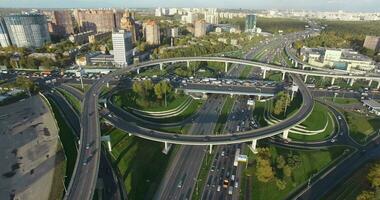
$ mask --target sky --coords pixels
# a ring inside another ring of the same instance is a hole
[[[285,9],[308,10],[331,11],[342,10],[347,11],[380,12],[379,0],[263,0],[186,0],[0,0],[0,8],[5,7],[18,7],[27,8],[31,7],[36,8],[95,8],[104,7],[127,8],[142,8],[165,7],[204,7],[227,8],[262,9]]]

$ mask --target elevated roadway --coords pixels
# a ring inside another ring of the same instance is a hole
[[[373,80],[380,81],[380,77],[374,76],[357,76],[334,74],[329,72],[307,71],[266,64],[244,60],[220,57],[187,57],[185,58],[180,58],[162,59],[150,61],[130,66],[111,73],[96,81],[85,95],[83,102],[83,109],[81,123],[81,129],[79,151],[72,180],[67,190],[65,199],[92,199],[94,192],[99,168],[100,152],[95,150],[100,149],[100,133],[98,108],[98,97],[102,87],[119,76],[131,71],[135,71],[139,72],[140,69],[156,65],[159,65],[161,69],[165,63],[187,62],[198,61],[205,61],[222,62],[226,63],[226,67],[231,63],[253,66],[258,67],[264,70],[271,70],[280,71],[284,73],[290,73],[294,83],[299,86],[299,91],[302,93],[303,103],[297,112],[289,118],[277,124],[272,126],[254,130],[242,132],[238,134],[227,133],[226,135],[208,135],[204,136],[196,135],[178,135],[156,131],[140,127],[135,124],[127,122],[115,116],[107,116],[109,121],[119,128],[127,132],[146,139],[162,142],[169,143],[191,145],[211,145],[230,144],[246,142],[251,142],[256,145],[256,140],[273,136],[279,134],[284,133],[284,137],[287,137],[288,130],[292,127],[303,122],[309,115],[313,108],[313,97],[297,74],[327,77]],[[87,144],[94,144],[90,146]]]

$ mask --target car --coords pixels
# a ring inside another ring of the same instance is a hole
[[[231,195],[233,194],[233,187],[231,185],[228,190],[228,194]]]
[[[183,185],[182,181],[182,179],[177,186],[178,188],[182,188],[182,183]]]
[[[86,148],[87,151],[90,147],[90,145],[91,144],[87,143],[85,148]]]
[[[221,154],[222,157],[225,156],[225,152],[223,150]]]
[[[219,185],[218,184],[217,191],[218,193],[221,189],[221,186]]]
[[[331,143],[333,143],[337,141],[333,138],[332,140],[331,138]]]
[[[228,184],[229,182],[226,178],[223,182],[223,188],[228,188]]]
[[[338,119],[341,120],[343,118],[340,116],[338,116]]]

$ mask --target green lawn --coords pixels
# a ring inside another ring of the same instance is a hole
[[[112,150],[111,154],[113,165],[118,168],[124,181],[124,185],[128,195],[128,199],[132,200],[137,199],[152,199],[169,163],[169,155],[165,155],[161,152],[163,148],[163,143],[159,143],[128,135],[120,130],[114,129],[108,133],[111,137]]]
[[[253,68],[252,66],[244,66],[244,68],[241,73],[239,79],[247,79],[249,75]]]
[[[228,118],[229,114],[230,113],[235,101],[235,98],[228,96],[226,99],[220,114],[218,118],[216,126],[214,130],[216,131],[213,131],[217,134],[221,134],[225,126],[225,124]]]
[[[74,134],[72,130],[66,122],[61,114],[58,109],[58,107],[50,98],[49,101],[52,107],[54,114],[54,116],[57,122],[59,129],[59,136],[62,143],[63,147],[66,157],[66,166],[65,164],[66,169],[65,170],[67,178],[65,180],[65,184],[67,188],[71,178],[75,165],[77,154],[77,138]]]
[[[202,196],[204,186],[207,180],[208,174],[210,170],[213,160],[216,151],[215,150],[211,153],[213,154],[206,153],[204,158],[202,162],[201,168],[198,175],[197,180],[197,181],[194,187],[195,187],[192,197],[192,200],[197,200],[201,199],[201,194]]]
[[[300,125],[302,125],[308,128],[307,130],[320,130],[324,128],[326,124],[327,120],[329,124],[327,126],[325,131],[316,135],[311,135],[309,136],[290,133],[290,138],[293,139],[303,141],[316,141],[328,138],[333,132],[334,130],[334,125],[335,121],[332,119],[333,115],[328,109],[328,108],[320,103],[317,102],[316,101],[312,112],[308,118]],[[331,118],[329,115],[330,112]]]
[[[378,117],[370,116],[366,116],[362,114],[353,112],[344,112],[345,118],[346,118],[349,125],[350,130],[350,134],[353,139],[362,144],[366,143],[367,139],[377,131],[380,129],[380,118]]]
[[[359,99],[354,98],[350,98],[336,97],[335,99],[334,102],[338,104],[353,104],[360,103]],[[333,100],[334,98],[330,97],[327,97],[323,99],[327,99],[329,101],[333,102]]]
[[[188,95],[180,94],[172,94],[173,98],[169,99],[166,107],[163,102],[149,101],[147,106],[143,103],[133,94],[132,90],[128,89],[126,90],[118,91],[115,95],[114,93],[113,99],[115,104],[121,107],[129,107],[146,111],[152,111],[154,112],[165,111],[173,109],[181,105],[185,100],[189,98],[189,96]]]
[[[91,86],[91,85],[86,84],[82,85],[85,87],[84,88],[83,90],[81,84],[68,84],[71,86],[83,92],[87,92]]]
[[[263,102],[256,101],[255,104],[255,108],[253,110],[253,115],[256,120],[257,120],[261,127],[265,127],[267,124],[267,123],[264,118],[265,106],[265,104],[267,103]]]
[[[282,73],[274,72],[267,72],[266,79],[272,81],[280,81],[281,83],[282,79]]]
[[[323,149],[316,151],[306,151],[294,150],[270,146],[272,165],[273,166],[276,159],[279,155],[286,157],[290,155],[298,155],[300,159],[300,163],[299,166],[292,169],[292,173],[290,177],[285,177],[281,178],[287,183],[285,189],[281,190],[278,189],[274,180],[265,183],[258,181],[256,174],[255,160],[255,156],[248,148],[246,152],[250,159],[248,166],[242,178],[242,186],[246,186],[248,179],[251,179],[252,185],[251,192],[253,196],[257,199],[274,200],[281,199],[285,199],[289,194],[298,187],[307,182],[308,179],[314,174],[320,171],[326,167],[343,153],[344,149],[343,147],[332,147],[328,149]],[[242,189],[241,194],[244,195],[246,187],[241,187]],[[276,171],[277,168],[273,167],[276,172],[278,178],[279,171]],[[245,176],[250,174],[252,176]]]
[[[74,109],[77,113],[81,113],[81,102],[74,96],[68,92],[62,89],[58,88],[57,89],[65,98],[73,107]]]

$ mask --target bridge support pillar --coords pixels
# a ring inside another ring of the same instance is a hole
[[[190,61],[186,61],[187,63],[187,68],[191,67],[190,66]]]
[[[380,82],[379,80],[376,88],[378,91],[380,88]]]
[[[303,71],[306,67],[303,63],[302,66]]]
[[[106,85],[108,89],[110,86],[108,81]]]
[[[228,62],[225,62],[225,73],[229,72],[228,71]]]
[[[287,72],[282,72],[282,81],[284,81],[286,73]]]
[[[350,86],[354,86],[353,85],[355,81],[355,79],[351,79],[350,82]]]
[[[209,145],[209,154],[213,153],[212,152],[212,149],[213,145],[211,145],[213,144]]]
[[[167,155],[172,145],[173,144],[168,144],[168,142],[164,142],[165,145],[163,150],[162,153],[165,153],[163,154]]]
[[[289,130],[287,129],[288,130],[284,130],[283,135],[282,134],[283,139],[287,140],[288,138]]]
[[[160,67],[161,72],[163,69],[163,63],[159,63],[161,64],[159,65]]]
[[[295,61],[295,68],[298,68],[298,63],[299,62]]]
[[[263,69],[263,79],[265,79],[266,78],[266,74],[267,70],[265,69]]]
[[[335,77],[333,77],[331,81],[331,85],[334,85],[335,81]]]
[[[107,108],[107,102],[105,100],[104,104],[104,108],[108,109]]]
[[[258,99],[260,102],[261,98],[261,95],[258,95],[257,97],[257,101]]]
[[[257,139],[253,139],[251,145],[249,147],[254,154],[257,154],[258,152],[256,147],[257,145]]]
[[[308,77],[308,75],[305,75],[304,81],[306,84]]]
[[[369,81],[368,87],[370,87],[372,84],[372,79],[370,80]]]
[[[111,140],[109,135],[105,136],[102,136],[101,139],[102,142],[106,142],[107,144],[108,151],[111,152],[112,150],[111,141],[110,143]]]
[[[140,69],[138,68],[136,72],[137,72],[138,75],[140,73]]]

